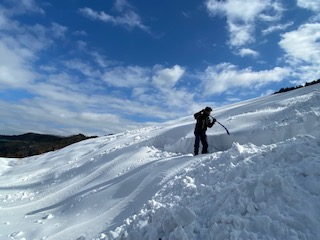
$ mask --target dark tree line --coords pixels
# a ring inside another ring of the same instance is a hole
[[[82,134],[74,135],[66,137],[56,136],[43,134],[29,133],[25,133],[27,134],[8,136],[4,135],[0,135],[0,157],[13,158],[21,158],[29,156],[37,155],[51,151],[57,150],[65,147],[74,143],[79,142],[83,140],[96,137],[95,136],[87,137]]]
[[[320,83],[320,79],[316,80],[315,80],[311,82],[306,82],[304,86],[302,85],[297,86],[293,87],[290,87],[282,88],[278,91],[273,94],[276,94],[286,92],[294,90],[300,88],[312,85],[319,83]]]

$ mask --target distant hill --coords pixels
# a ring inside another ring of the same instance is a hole
[[[66,137],[50,135],[33,133],[28,133],[20,135],[14,135],[10,136],[6,135],[0,135],[0,157],[15,158],[21,158],[30,156],[37,155],[47,152],[57,150],[77,142],[87,139],[91,138],[95,138],[97,136],[92,136],[88,137],[82,134],[74,135]]]

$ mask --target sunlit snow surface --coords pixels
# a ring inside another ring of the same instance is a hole
[[[54,152],[23,159],[12,159],[0,158],[0,239],[19,239],[23,240],[56,239],[66,240],[111,239],[185,240],[190,239],[320,239],[320,84],[285,93],[268,96],[215,109],[212,114],[229,129],[231,136],[227,135],[225,130],[217,124],[207,131],[211,154],[192,156],[194,136],[193,137],[194,119],[190,116],[155,126],[84,141]]]

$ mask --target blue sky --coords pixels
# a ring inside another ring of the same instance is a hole
[[[208,105],[213,108],[272,93],[283,87],[297,85],[320,78],[320,0],[221,0],[173,0],[156,1],[104,0],[71,0],[67,1],[3,0],[0,4],[0,134],[18,134],[28,132],[50,133],[64,135],[81,133],[102,135],[126,130],[190,115]]]

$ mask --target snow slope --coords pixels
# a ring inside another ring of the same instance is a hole
[[[190,116],[155,126],[84,141],[54,152],[23,159],[12,159],[0,158],[0,239],[22,239],[27,240],[50,239],[75,239],[79,240],[96,239],[159,239],[163,240],[212,239],[320,239],[320,84],[289,92],[255,99],[215,109],[213,115],[230,130],[231,136],[227,135],[225,130],[217,124],[207,131],[211,154],[192,156],[194,118]]]

